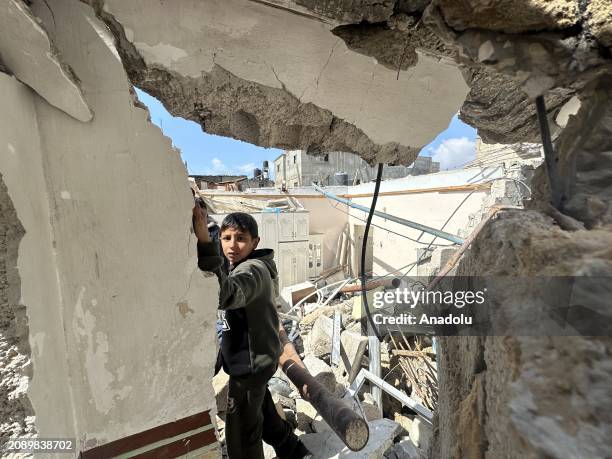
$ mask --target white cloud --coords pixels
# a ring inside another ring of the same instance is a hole
[[[475,142],[465,137],[459,138],[452,138],[444,140],[432,153],[432,157],[433,161],[440,162],[440,169],[445,170],[459,168],[476,157],[475,146]]]
[[[251,176],[252,176],[254,169],[257,167],[256,164],[251,162],[246,164],[241,165],[236,168],[239,173],[244,175]]]
[[[217,158],[213,158],[211,162],[212,162],[212,167],[214,171],[222,172],[226,170],[227,169],[223,162],[219,159]]]

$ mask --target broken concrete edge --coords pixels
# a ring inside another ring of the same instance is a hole
[[[521,88],[532,99],[552,89],[563,88],[574,91],[581,89],[589,82],[610,71],[612,67],[590,37],[585,35],[584,30],[577,28],[571,32],[555,32],[525,31],[519,35],[496,30],[476,29],[455,30],[449,25],[441,6],[435,2],[428,6],[423,16],[423,21],[448,43],[454,44],[457,50],[456,61],[470,68],[483,66],[510,77],[520,84]]]
[[[29,21],[33,29],[37,31],[44,40],[47,47],[46,55],[50,62],[57,67],[57,73],[63,77],[71,87],[73,91],[68,91],[68,95],[72,97],[72,106],[62,103],[54,94],[50,94],[38,87],[29,75],[22,75],[13,71],[5,61],[4,66],[10,70],[18,80],[29,87],[50,104],[79,121],[84,122],[88,122],[92,120],[94,115],[88,103],[80,85],[80,80],[71,67],[62,60],[61,55],[47,32],[40,23],[38,19],[26,4],[18,1],[11,0],[7,6],[16,8],[25,20]]]
[[[104,7],[104,0],[80,0],[93,7],[97,17],[105,23],[113,36],[124,67],[132,84],[142,89],[160,101],[171,114],[198,123],[204,132],[236,139],[267,148],[299,148],[316,155],[332,151],[345,151],[357,154],[371,165],[380,162],[393,165],[399,164],[408,165],[414,161],[423,146],[403,146],[396,142],[376,144],[358,127],[311,103],[304,103],[295,95],[283,88],[276,88],[242,79],[216,63],[210,72],[203,72],[199,78],[181,75],[159,65],[148,65],[133,43],[128,40],[123,27]],[[267,120],[266,114],[274,104],[273,100],[283,108],[285,118],[281,124],[276,118]],[[255,104],[253,100],[239,101],[235,93],[247,86],[250,93],[255,94]],[[215,90],[224,91],[224,97],[212,97]],[[266,113],[251,113],[257,106],[262,107]],[[175,89],[180,95],[181,101],[176,101]],[[208,86],[206,91],[197,90],[202,86]],[[194,92],[195,98],[187,97]],[[209,96],[211,101],[201,99]],[[219,102],[226,99],[225,104]]]
[[[7,289],[0,298],[0,315],[3,325],[0,331],[0,406],[0,417],[3,423],[2,435],[8,434],[12,437],[25,437],[36,433],[36,416],[28,394],[29,383],[33,376],[33,368],[31,360],[32,351],[29,342],[29,323],[25,304],[21,304],[21,280],[18,268],[19,247],[25,234],[25,230],[18,216],[8,189],[0,173],[0,245],[3,249],[0,253],[0,285]]]

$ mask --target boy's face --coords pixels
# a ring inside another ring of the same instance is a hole
[[[259,242],[260,238],[253,238],[248,231],[244,231],[238,228],[230,228],[225,229],[221,234],[221,242],[223,253],[233,266],[234,265],[243,260],[256,248]]]

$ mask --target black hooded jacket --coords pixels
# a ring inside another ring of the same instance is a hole
[[[281,346],[279,338],[279,322],[275,303],[278,281],[278,275],[273,258],[273,250],[269,249],[254,250],[250,255],[227,273],[223,270],[224,258],[220,253],[218,244],[212,243],[198,243],[198,265],[201,270],[214,272],[220,280],[219,303],[223,324],[221,352],[224,371],[231,376],[240,376],[255,375],[278,365],[278,360],[281,353]]]

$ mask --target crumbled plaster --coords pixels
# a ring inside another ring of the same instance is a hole
[[[612,339],[580,337],[449,337],[440,339],[440,390],[439,409],[432,457],[574,458],[579,457],[605,457],[612,447],[612,397],[606,388],[612,376]],[[499,275],[508,276],[575,275],[595,267],[602,273],[612,274],[612,233],[602,230],[568,232],[559,228],[551,218],[534,211],[504,212],[483,230],[458,268],[457,275]]]
[[[511,78],[486,67],[480,66],[473,69],[466,69],[465,73],[471,88],[460,110],[459,118],[467,124],[477,127],[479,137],[487,143],[541,142],[541,137],[537,123],[537,116],[534,102],[522,91],[519,84]],[[569,96],[569,91],[557,90],[546,94],[545,99],[548,112],[555,113],[565,102]]]
[[[582,3],[577,1],[545,1],[499,2],[493,3],[475,0],[456,2],[441,0],[432,3],[425,12],[423,20],[442,38],[457,48],[457,61],[471,68],[481,65],[510,77],[532,98],[552,89],[564,89],[570,91],[579,91],[591,81],[610,71],[612,67],[607,54],[601,52],[601,45],[585,26],[588,16]],[[534,12],[551,22],[549,26],[529,20]],[[479,9],[476,5],[489,11],[489,15],[474,15],[474,8]],[[496,27],[495,16],[496,11],[503,19],[504,28]],[[522,10],[523,14],[506,15],[507,11]],[[504,3],[513,3],[512,8],[508,5],[504,8]],[[609,13],[611,7],[601,9]],[[466,26],[457,28],[459,23]]]
[[[510,33],[533,32],[533,31],[566,29],[576,24],[579,18],[579,0],[551,0],[529,1],[499,0],[494,2],[479,0],[437,0],[437,4],[443,12],[444,18],[448,25],[456,30],[462,31],[468,29],[480,29]]]
[[[51,39],[27,6],[19,0],[7,0],[0,3],[0,53],[3,62],[0,66],[0,71],[4,66],[22,82],[29,86],[51,104],[77,119],[85,122],[91,120],[93,116],[80,87],[80,82],[70,67],[63,62]]]
[[[30,357],[31,352],[28,340],[29,329],[25,306],[20,303],[20,281],[17,269],[18,247],[25,232],[19,220],[1,175],[0,176],[0,446],[10,437],[22,437],[35,433],[34,414],[27,392],[32,372]]]
[[[418,63],[418,55],[417,51],[440,58],[444,57],[451,59],[454,55],[454,50],[437,37],[427,26],[417,22],[418,18],[404,14],[398,14],[391,17],[387,23],[378,23],[374,24],[364,23],[339,26],[331,30],[333,34],[343,39],[349,49],[362,54],[376,58],[379,63],[393,70],[406,70]]]
[[[586,24],[589,32],[603,45],[609,48],[612,48],[612,9],[608,0],[589,0],[586,4],[587,19]]]
[[[402,146],[394,142],[376,146],[360,129],[336,117],[328,110],[324,110],[310,103],[304,104],[296,97],[282,88],[273,88],[239,78],[215,63],[210,72],[202,72],[201,77],[187,77],[159,66],[147,65],[134,45],[128,41],[121,25],[109,14],[103,11],[98,5],[97,12],[118,39],[117,45],[127,72],[133,83],[165,103],[165,107],[174,115],[197,122],[207,132],[230,137],[267,147],[292,148],[302,148],[313,153],[324,151],[353,151],[362,153],[365,159],[373,162],[375,158],[389,163],[396,162],[411,163],[418,153],[418,149]]]
[[[413,57],[402,58],[406,40],[386,58],[379,61],[351,52],[343,40],[334,36],[330,27],[274,8],[266,8],[259,2],[213,2],[207,14],[192,4],[180,12],[182,29],[175,31],[154,26],[172,12],[164,3],[150,12],[152,21],[145,26],[138,23],[137,7],[112,0],[91,2],[117,39],[118,48],[131,81],[161,100],[171,113],[199,123],[206,132],[232,137],[266,147],[299,148],[314,153],[325,151],[353,151],[368,160],[389,163],[411,163],[419,149],[442,130],[463,99],[466,87],[459,69],[430,52],[416,58],[412,47],[405,52]],[[431,47],[443,46],[435,37],[418,29],[418,33],[401,32]],[[403,27],[391,11],[383,16],[394,20],[390,33]],[[444,81],[442,97],[430,97],[438,81]],[[277,34],[285,35],[286,46],[279,46]],[[344,72],[350,68],[354,77],[347,79]],[[396,66],[408,69],[397,72]],[[282,27],[275,25],[287,21]]]

